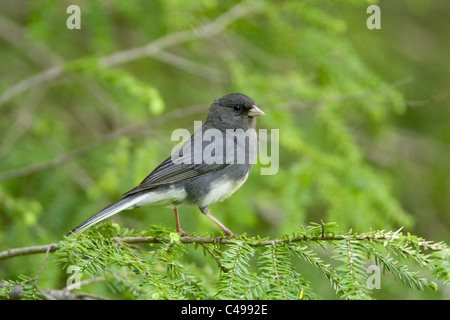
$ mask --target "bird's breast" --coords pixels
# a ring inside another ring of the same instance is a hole
[[[210,186],[209,191],[203,198],[201,202],[201,206],[206,206],[213,203],[222,201],[231,196],[235,191],[239,189],[249,176],[249,171],[245,176],[239,179],[233,179],[227,176],[222,177],[222,178],[212,182]]]

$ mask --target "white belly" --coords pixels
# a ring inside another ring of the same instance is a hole
[[[147,192],[149,193],[144,194],[134,207],[144,206],[150,204],[160,204],[168,202],[177,202],[177,201],[181,202],[185,199],[187,195],[186,191],[182,188],[176,188],[172,187],[167,190],[161,191]]]
[[[237,190],[241,187],[248,177],[249,174],[247,172],[246,176],[237,183],[234,183],[230,181],[226,181],[226,179],[221,179],[213,183],[211,187],[211,190],[208,194],[203,200],[201,205],[206,206],[212,203],[219,202],[224,200],[230,196]]]

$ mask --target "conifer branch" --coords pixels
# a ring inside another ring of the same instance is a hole
[[[319,242],[356,240],[357,241],[371,241],[394,240],[399,238],[397,234],[393,233],[377,233],[373,234],[334,235],[299,235],[294,237],[271,240],[259,240],[244,238],[239,238],[252,247],[261,247],[277,245],[288,243],[307,242]],[[18,248],[8,249],[4,251],[0,252],[0,260],[11,258],[24,255],[36,254],[56,251],[60,248],[60,244],[56,243],[39,246],[33,246]],[[117,237],[111,238],[115,241],[130,244],[160,244],[169,243],[171,239],[164,237],[140,236],[133,236],[129,237]],[[234,239],[220,238],[214,238],[195,236],[187,236],[179,238],[180,243],[185,244],[216,244],[231,245],[236,243]],[[436,244],[424,241],[418,241],[418,246],[426,250],[437,251],[447,250]]]
[[[318,268],[331,283],[337,294],[346,299],[372,299],[367,283],[367,263],[374,259],[377,266],[390,273],[408,287],[420,290],[437,290],[437,284],[410,268],[410,262],[415,262],[437,280],[443,280],[444,284],[450,284],[449,249],[445,243],[434,243],[412,235],[389,231],[382,231],[359,234],[340,234],[330,231],[334,224],[317,224],[302,228],[301,232],[277,239],[248,238],[244,235],[238,238],[215,238],[195,236],[183,236],[159,226],[153,226],[151,230],[137,231],[116,228],[111,221],[99,225],[88,233],[69,237],[61,242],[47,245],[12,249],[0,252],[0,260],[28,254],[46,253],[45,261],[36,277],[21,276],[18,280],[7,280],[0,290],[1,296],[9,296],[20,286],[23,297],[33,299],[74,298],[85,298],[82,294],[78,297],[70,292],[70,286],[61,290],[47,290],[39,287],[37,282],[50,252],[58,251],[56,260],[66,267],[75,266],[79,276],[85,275],[95,279],[103,278],[107,281],[116,281],[127,290],[134,293],[136,297],[156,299],[160,298],[175,299],[189,298],[204,299],[315,299],[320,297],[311,289],[311,283],[303,277],[291,259],[296,258]],[[196,274],[199,269],[183,264],[182,259],[186,252],[185,245],[201,246],[218,264],[217,277],[214,288],[208,288]],[[331,252],[333,264],[325,264],[315,251],[316,246]],[[137,244],[152,244],[150,251],[140,248]],[[256,256],[257,264],[251,263]]]

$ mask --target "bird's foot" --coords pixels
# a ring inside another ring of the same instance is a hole
[[[219,236],[214,239],[214,243],[221,242],[224,240],[231,238],[238,238],[239,236],[231,232],[229,233],[228,233],[224,236]]]
[[[180,228],[176,228],[177,233],[181,234],[181,236],[189,236],[191,235]]]

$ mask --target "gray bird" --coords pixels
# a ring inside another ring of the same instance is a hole
[[[246,181],[255,161],[258,149],[258,143],[256,131],[256,117],[264,114],[248,96],[238,93],[232,93],[214,101],[210,108],[206,121],[201,128],[194,133],[183,145],[157,167],[137,186],[124,194],[122,199],[106,207],[70,231],[67,235],[83,231],[95,224],[126,209],[134,208],[149,204],[155,204],[170,202],[173,206],[175,216],[177,232],[183,235],[188,235],[180,226],[177,207],[181,204],[188,204],[198,206],[201,212],[214,222],[224,231],[227,236],[236,236],[226,227],[210,214],[209,205],[218,201],[222,201],[232,195]]]

